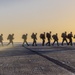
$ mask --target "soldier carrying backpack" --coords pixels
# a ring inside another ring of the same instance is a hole
[[[73,35],[71,31],[68,35],[69,42],[69,46],[70,44],[72,47],[72,39]]]
[[[62,36],[62,44],[61,44],[62,46],[65,40],[67,45],[68,45],[67,36],[67,32],[63,33],[62,32],[61,38]]]
[[[33,39],[33,43],[32,46],[35,46],[33,45],[37,46],[36,42],[37,44],[36,39],[37,41],[37,32],[36,34],[32,33],[31,38]]]
[[[54,45],[56,41],[58,46],[59,46],[58,39],[58,34],[57,33],[51,37],[55,40],[54,41],[52,45],[54,46]]]
[[[22,38],[24,41],[22,45],[23,47],[25,42],[26,43],[28,47],[29,45],[27,41],[27,38],[28,34],[24,34],[23,33]]]
[[[45,42],[45,32],[42,34],[40,34],[40,38],[42,39],[42,46],[44,46]]]
[[[9,43],[7,44],[8,46],[11,42],[13,46],[14,34],[9,34],[7,40],[9,40]]]
[[[46,33],[46,35],[48,42],[45,44],[48,45],[50,46],[51,34],[51,30],[50,33]]]

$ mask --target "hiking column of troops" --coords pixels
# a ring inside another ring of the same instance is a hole
[[[46,33],[45,32],[40,34],[40,36],[39,36],[42,41],[42,46],[46,45],[47,46],[51,46],[52,45],[53,47],[56,42],[58,47],[59,45],[58,39],[59,41],[58,34],[57,33],[52,35],[52,32],[51,31]],[[61,45],[63,46],[63,44],[65,41],[67,45],[71,45],[72,47],[73,43],[72,39],[74,38],[75,40],[75,34],[74,37],[71,31],[68,35],[67,33],[66,30],[65,32],[61,34],[62,41]],[[37,46],[37,33],[32,33],[31,36],[32,41],[33,40],[32,46]],[[22,36],[23,42],[22,46],[24,46],[25,42],[28,47],[29,45],[27,41],[28,34],[23,34]],[[9,44],[8,42],[7,47],[11,42],[13,46],[14,34],[9,34],[7,38],[8,41],[9,39]],[[1,34],[0,37],[0,42],[2,45],[3,47],[3,34]],[[51,41],[53,38],[53,43],[51,45]],[[47,39],[47,43],[45,43],[46,37]],[[68,42],[68,40],[69,40],[69,41]]]

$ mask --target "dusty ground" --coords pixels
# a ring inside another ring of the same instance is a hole
[[[18,45],[13,47],[12,46],[4,47],[0,47],[0,75],[75,75],[74,72],[75,74],[75,47],[73,46],[74,47],[68,46],[62,46],[56,47],[58,46],[51,47],[53,46],[49,47],[47,46],[41,47],[43,46],[31,47],[33,46],[25,47],[27,48],[20,46],[22,45]]]

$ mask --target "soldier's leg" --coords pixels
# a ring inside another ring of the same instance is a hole
[[[35,46],[37,46],[36,41],[35,42]]]
[[[37,46],[37,43],[35,39],[35,46]]]
[[[72,47],[72,39],[70,39],[70,43]]]
[[[46,45],[50,46],[50,39],[48,39],[48,43],[47,41]]]
[[[34,46],[36,43],[35,38],[34,40]]]
[[[63,38],[61,46],[62,44],[63,46],[64,40]]]
[[[67,41],[67,39],[65,39],[67,45],[69,45],[70,42]]]
[[[34,46],[34,39],[33,42],[32,46]]]
[[[11,42],[9,40],[9,44],[8,42],[7,47]]]
[[[48,45],[49,41],[45,44]],[[48,38],[47,39],[48,41]]]
[[[26,40],[26,44],[29,46],[28,42]]]
[[[69,46],[71,42],[70,43],[70,38],[68,44]]]
[[[43,38],[42,46],[44,46],[45,40]]]
[[[48,43],[47,41],[46,46]]]
[[[45,44],[45,38],[44,40],[44,46]]]
[[[50,38],[48,41],[50,47]]]
[[[55,40],[54,41],[52,45],[54,46]]]
[[[58,39],[57,41],[57,45],[59,46]]]

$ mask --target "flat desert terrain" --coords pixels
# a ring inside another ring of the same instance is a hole
[[[35,46],[28,46],[22,47],[22,45],[20,44],[18,44],[13,46],[9,45],[11,46],[7,46],[1,47],[0,45],[0,75],[75,75],[75,46],[39,46],[41,45]]]

